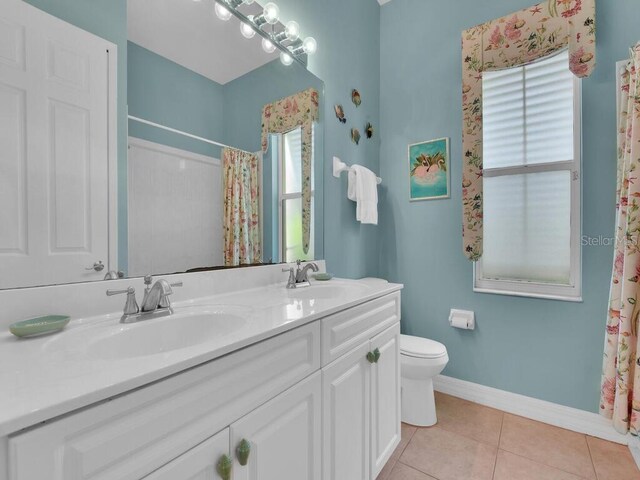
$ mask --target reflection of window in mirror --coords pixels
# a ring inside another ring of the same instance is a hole
[[[287,133],[278,135],[277,147],[278,181],[278,201],[277,230],[279,234],[278,240],[280,260],[286,262],[292,262],[298,260],[314,260],[314,176],[312,172],[311,184],[312,191],[311,216],[311,238],[309,251],[305,254],[302,247],[302,167],[301,162],[302,140],[302,132],[300,127]],[[312,154],[312,171],[313,173],[313,156]]]
[[[550,296],[568,300],[580,298],[580,250],[580,156],[581,150],[580,113],[580,80],[569,71],[569,56],[567,50],[524,66],[483,73],[483,128],[484,252],[475,269],[475,290],[531,296]]]

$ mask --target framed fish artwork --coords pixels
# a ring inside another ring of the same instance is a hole
[[[410,201],[442,199],[450,198],[450,151],[449,138],[443,138],[409,145],[408,149],[410,194]]]

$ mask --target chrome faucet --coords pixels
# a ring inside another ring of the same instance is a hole
[[[319,268],[317,264],[313,262],[307,263],[302,269],[300,268],[301,260],[297,260],[296,284],[305,283],[309,283],[308,274],[309,270],[313,270],[313,272],[318,272]]]
[[[121,319],[121,323],[133,323],[144,320],[171,315],[173,312],[169,297],[173,292],[172,287],[179,287],[183,286],[183,282],[178,282],[170,284],[165,279],[159,279],[151,288],[152,280],[152,275],[147,275],[144,279],[146,287],[141,308],[138,305],[135,294],[135,290],[132,286],[124,290],[107,290],[106,295],[110,296],[122,294],[127,294],[127,298]]]
[[[302,261],[297,259],[296,263],[297,267],[295,270],[293,267],[283,269],[283,272],[289,272],[289,278],[287,284],[287,289],[291,289],[310,286],[310,283],[308,279],[308,274],[309,270],[313,270],[314,272],[318,272],[319,268],[316,263],[312,262],[308,263],[302,268],[301,267]]]

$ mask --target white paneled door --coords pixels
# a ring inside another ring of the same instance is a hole
[[[0,288],[93,280],[102,278],[105,274],[90,267],[101,261],[109,269],[109,167],[112,123],[109,119],[110,92],[109,75],[115,48],[112,44],[49,15],[19,0],[0,0],[0,204],[0,271],[7,273],[0,277]]]

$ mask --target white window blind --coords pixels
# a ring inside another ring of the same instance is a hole
[[[538,295],[579,296],[579,250],[580,192],[579,187],[580,149],[579,82],[569,70],[568,51],[563,52],[528,65],[483,74],[484,249],[482,258],[476,267],[476,289],[507,290],[513,293]]]

